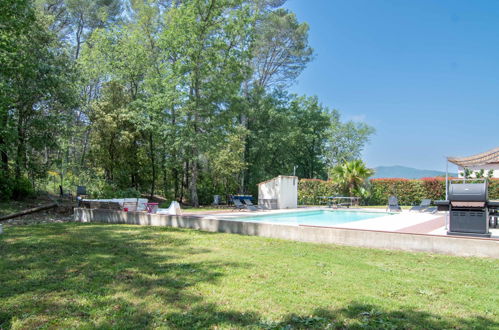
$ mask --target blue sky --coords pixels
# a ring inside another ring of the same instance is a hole
[[[445,156],[466,156],[485,151],[499,146],[499,1],[419,0],[288,0],[285,6],[295,12],[299,20],[310,24],[309,41],[317,55],[290,89],[297,94],[317,95],[324,105],[340,110],[345,120],[360,120],[374,126],[377,132],[364,152],[364,159],[370,167],[382,165],[402,165],[425,169],[445,170]]]

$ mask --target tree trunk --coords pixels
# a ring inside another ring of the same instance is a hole
[[[8,171],[8,163],[9,159],[7,151],[8,148],[7,143],[4,136],[0,134],[0,160],[1,164],[0,168],[4,171],[4,175],[7,175]],[[8,117],[7,113],[2,113],[2,120],[1,118],[2,127],[7,128],[8,121]]]
[[[32,213],[33,213],[57,207],[59,205],[56,203],[52,203],[50,204],[49,204],[38,207],[25,210],[15,213],[0,217],[0,221],[2,221],[17,217],[18,217]]]
[[[151,163],[152,177],[151,189],[150,193],[151,199],[154,194],[155,190],[156,172],[155,158],[154,151],[153,135],[151,131],[149,135],[150,156]]]
[[[8,162],[9,160],[7,152],[7,146],[3,137],[1,135],[0,138],[0,156],[1,168],[3,171],[5,176],[8,172]]]
[[[82,153],[80,161],[80,165],[83,166],[84,164],[87,149],[88,141],[89,141],[90,129],[92,128],[88,127],[85,134],[84,135],[84,140]]]
[[[198,207],[199,206],[199,202],[198,198],[197,189],[198,169],[198,163],[196,159],[191,160],[191,170],[190,191],[190,195],[191,203],[194,207]]]
[[[23,125],[23,111],[24,110],[20,109],[19,118],[18,117],[17,138],[17,151],[16,156],[15,173],[15,177],[16,181],[19,181],[21,177],[21,168],[23,164],[23,162],[25,151],[24,152],[25,146],[25,135]]]

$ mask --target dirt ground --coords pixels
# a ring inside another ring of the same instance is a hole
[[[22,225],[42,223],[65,222],[72,220],[73,209],[77,203],[67,198],[61,199],[57,196],[44,193],[40,193],[35,197],[19,201],[4,201],[0,202],[0,217],[25,210],[56,202],[60,205],[57,208],[45,210],[22,216],[6,220],[0,221],[1,224],[6,225]]]

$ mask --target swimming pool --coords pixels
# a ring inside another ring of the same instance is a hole
[[[390,215],[389,213],[373,212],[346,211],[336,210],[317,210],[315,211],[306,211],[264,215],[239,217],[227,219],[230,220],[248,222],[258,222],[278,224],[297,225],[326,226],[332,226],[340,224],[369,219]]]

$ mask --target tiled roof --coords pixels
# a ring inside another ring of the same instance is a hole
[[[499,164],[499,147],[494,149],[493,149],[486,152],[471,156],[467,157],[447,157],[448,161],[462,167],[475,166],[480,165],[495,164]]]

